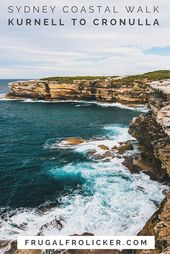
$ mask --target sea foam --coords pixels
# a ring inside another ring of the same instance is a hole
[[[145,174],[132,175],[122,166],[121,162],[118,158],[115,162],[107,162],[89,163],[69,164],[62,168],[53,168],[46,172],[48,174],[55,178],[59,172],[70,173],[80,173],[85,180],[84,187],[87,191],[87,196],[76,192],[62,197],[60,206],[51,208],[48,208],[49,204],[43,205],[46,207],[45,211],[38,209],[18,209],[6,212],[5,217],[1,218],[1,234],[0,239],[15,239],[18,234],[23,235],[32,235],[34,231],[35,236],[40,233],[46,235],[62,235],[81,234],[84,232],[94,233],[96,235],[135,235],[142,227],[147,220],[156,209],[155,203],[160,202],[163,197],[162,191],[166,188],[158,183],[152,181]],[[62,221],[63,229],[60,231],[51,225],[50,224],[55,218]],[[49,227],[42,227],[48,222]],[[88,192],[89,187],[91,195]]]
[[[163,197],[162,191],[167,187],[151,180],[146,174],[131,174],[122,163],[122,158],[115,158],[114,160],[108,161],[93,161],[69,163],[63,166],[53,166],[46,169],[44,173],[54,179],[63,176],[66,178],[78,176],[84,179],[81,192],[76,190],[69,194],[63,195],[60,199],[60,205],[56,206],[47,202],[42,206],[35,209],[27,208],[22,208],[13,210],[9,209],[5,211],[1,208],[1,228],[0,239],[14,239],[19,235],[64,235],[81,234],[85,232],[89,232],[98,235],[136,235],[156,209],[156,204],[159,204]],[[110,146],[116,144],[120,141],[126,141],[132,138],[128,133],[128,128],[116,125],[103,126],[104,140],[88,141],[84,144],[81,144],[72,148],[76,152],[85,153],[90,149],[96,148],[100,143]],[[60,230],[52,223],[55,219],[60,220],[64,227]],[[49,146],[45,149],[56,149]],[[56,148],[59,148],[58,143],[56,143]]]
[[[147,109],[146,105],[138,105],[135,107],[130,106],[126,105],[116,102],[117,103],[107,102],[92,101],[74,100],[59,100],[61,101],[55,100],[37,100],[29,98],[5,98],[6,94],[0,94],[0,101],[18,101],[24,103],[73,103],[77,104],[76,107],[84,107],[89,106],[94,104],[103,107],[114,107],[131,110],[141,112],[146,112],[148,111],[148,107]]]

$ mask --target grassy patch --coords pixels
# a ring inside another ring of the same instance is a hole
[[[141,80],[142,82],[145,78],[146,79],[149,81],[159,80],[166,79],[170,79],[170,70],[158,70],[160,71],[155,71],[142,74],[136,75],[127,76],[122,79],[118,80],[112,80],[112,83],[113,85],[117,83],[117,84],[121,83],[122,84],[131,84],[132,82],[136,80]],[[72,77],[50,77],[42,78],[42,80],[55,81],[60,84],[64,83],[68,84],[69,82],[70,84],[72,83],[76,80],[94,80],[98,79],[102,81],[103,80],[104,80],[109,77],[107,76],[76,76]],[[114,78],[118,76],[110,76],[110,78]]]
[[[56,81],[59,83],[72,83],[76,80],[97,80],[95,79],[103,80],[107,78],[106,76],[76,76],[72,77],[50,77],[44,78],[41,80]]]
[[[147,73],[136,75],[129,76],[124,78],[123,80],[129,81],[140,80],[148,79],[149,81],[160,80],[165,79],[169,79],[170,77],[170,70],[162,70],[158,71],[150,72]]]

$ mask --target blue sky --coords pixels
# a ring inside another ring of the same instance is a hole
[[[85,5],[99,5],[99,0],[55,0],[51,1],[47,0],[1,0],[0,19],[0,78],[38,78],[47,76],[102,75],[120,75],[141,73],[161,69],[170,69],[170,33],[169,12],[170,4],[169,0],[153,0],[151,4],[146,0],[133,0],[129,1],[125,0],[100,0],[101,5],[115,5],[121,10],[118,16],[125,18],[126,16],[122,11],[124,6],[128,4],[146,7],[147,4],[150,8],[154,5],[160,5],[160,14],[148,14],[138,15],[141,19],[147,17],[152,20],[157,16],[160,21],[160,27],[154,28],[140,28],[97,27],[88,26],[84,28],[79,26],[75,28],[68,24],[66,27],[27,28],[9,27],[6,25],[8,17],[12,17],[7,12],[8,5],[49,5],[49,3],[56,5],[59,10],[62,5],[76,5],[80,6]],[[59,12],[57,16],[67,20],[73,17],[71,13],[66,16]],[[87,15],[85,17],[88,21],[93,16]],[[112,15],[105,16],[109,19],[114,16]],[[45,16],[51,18],[50,14]],[[19,17],[25,17],[20,14]]]
[[[162,47],[164,48],[158,47],[156,47],[148,49],[143,53],[148,54],[154,55],[165,56],[170,56],[170,46],[166,46],[168,47]]]

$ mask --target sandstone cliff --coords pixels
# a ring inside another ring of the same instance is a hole
[[[152,235],[150,236],[155,236],[156,242],[156,249],[154,250],[139,250],[134,253],[137,254],[169,254],[170,252],[170,192],[168,192],[165,199],[162,202],[159,209],[155,212],[145,225],[144,227],[138,235],[142,235],[147,236]]]
[[[141,157],[135,163],[141,166],[142,170],[146,171],[146,165],[150,165],[148,173],[154,176],[157,180],[162,181],[168,184],[170,177],[170,80],[166,80],[158,82],[152,82],[150,86],[150,94],[148,100],[150,111],[149,113],[140,115],[138,118],[134,118],[131,124],[129,129],[129,133],[135,137],[136,137],[139,142],[140,147],[141,151]],[[160,254],[158,253],[166,254],[170,253],[170,192],[168,192],[160,207],[152,217],[147,222],[142,230],[138,235],[154,235],[156,238],[156,250],[140,250],[135,252],[135,254]]]
[[[141,161],[142,161],[151,166],[151,173],[154,174],[157,179],[162,181],[167,180],[170,176],[170,80],[162,82],[152,82],[150,86],[150,94],[148,100],[150,111],[146,114],[141,114],[138,118],[134,118],[129,128],[129,132],[132,136],[136,137],[139,143],[141,150]]]
[[[9,84],[9,92],[6,97],[9,98],[30,98],[40,100],[40,99],[45,100],[93,100],[107,102],[118,102],[131,105],[145,103],[147,99],[147,90],[146,81],[134,81],[129,84],[125,84],[119,79],[110,79],[108,78],[104,80],[75,80],[71,83],[60,83],[56,81],[35,80],[31,81],[22,81],[14,82]]]
[[[103,81],[97,80],[77,80],[72,83],[60,84],[54,81],[36,81],[16,82],[10,84],[10,90],[7,97],[12,98],[28,98],[48,100],[93,100],[113,102],[120,102],[129,105],[148,102],[150,112],[141,115],[133,120],[129,128],[129,131],[131,135],[137,138],[141,151],[141,157],[134,161],[134,165],[136,165],[153,177],[154,179],[165,183],[169,183],[170,173],[170,80],[168,80],[153,82],[150,85],[149,92],[145,82],[136,81],[129,84],[123,84],[120,80],[116,82],[108,79]],[[139,235],[155,235],[156,239],[156,250],[123,251],[122,253],[149,254],[170,254],[170,193],[169,191],[160,206],[160,207],[144,226]],[[120,253],[118,252],[111,251],[109,252],[101,252],[102,253]],[[74,253],[88,253],[90,252],[78,251]],[[101,253],[96,251],[93,253]]]

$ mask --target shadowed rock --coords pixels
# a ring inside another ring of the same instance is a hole
[[[135,164],[144,170],[148,172],[152,172],[157,179],[158,180],[169,184],[170,174],[170,80],[163,81],[158,81],[151,84],[149,99],[148,104],[149,102],[150,111],[149,113],[140,115],[138,118],[134,118],[131,124],[130,123],[129,133],[136,138],[139,142],[141,153],[140,160],[136,160]],[[157,210],[147,222],[144,227],[139,234],[140,235],[149,236],[147,235],[155,236],[156,244],[156,250],[142,250],[132,251],[133,254],[170,254],[170,191],[166,193],[166,198],[162,202],[159,209]]]

